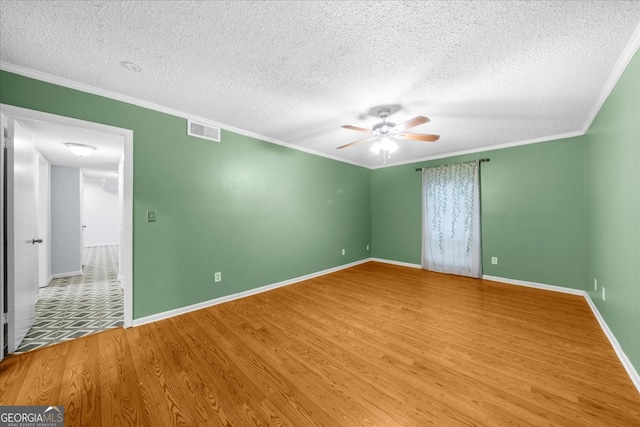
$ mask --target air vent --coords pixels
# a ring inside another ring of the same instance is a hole
[[[218,128],[208,125],[189,120],[188,121],[188,125],[187,134],[191,136],[205,139],[217,142],[220,142],[220,128]]]

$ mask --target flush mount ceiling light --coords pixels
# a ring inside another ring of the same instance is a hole
[[[97,148],[94,146],[84,144],[74,143],[66,143],[67,148],[74,154],[80,157],[84,157],[88,156],[94,152]]]
[[[129,70],[134,72],[138,72],[142,71],[142,68],[138,65],[134,63],[127,61],[121,61],[120,64],[125,68]]]

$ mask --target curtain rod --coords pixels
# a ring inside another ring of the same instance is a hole
[[[423,169],[436,167],[453,165],[454,164],[458,164],[470,162],[471,161],[466,161],[464,162],[460,162],[443,165],[434,166],[423,168],[416,168],[415,171],[422,171]],[[490,160],[490,158],[483,158],[479,159],[475,159],[481,163],[484,162],[489,162]],[[470,160],[473,161],[475,160]]]

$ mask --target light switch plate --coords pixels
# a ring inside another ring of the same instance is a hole
[[[156,222],[157,220],[157,211],[155,210],[151,210],[147,211],[147,221],[150,222]]]

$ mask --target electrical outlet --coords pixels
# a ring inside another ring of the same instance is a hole
[[[157,211],[155,210],[151,210],[147,211],[147,221],[150,222],[156,222],[157,220]]]
[[[594,278],[594,290],[597,291],[598,289],[597,279]]]
[[[497,265],[498,263],[498,259],[497,257],[493,257],[491,258],[491,262],[493,265]]]
[[[603,301],[606,301],[606,298],[605,289],[606,288],[602,287],[602,297]]]
[[[342,254],[343,256],[346,255],[346,250],[344,249],[342,249]]]
[[[366,245],[366,250],[368,251],[370,249],[370,245]]]
[[[216,272],[214,275],[214,280],[217,284],[217,282],[221,282],[222,278],[221,272]]]

